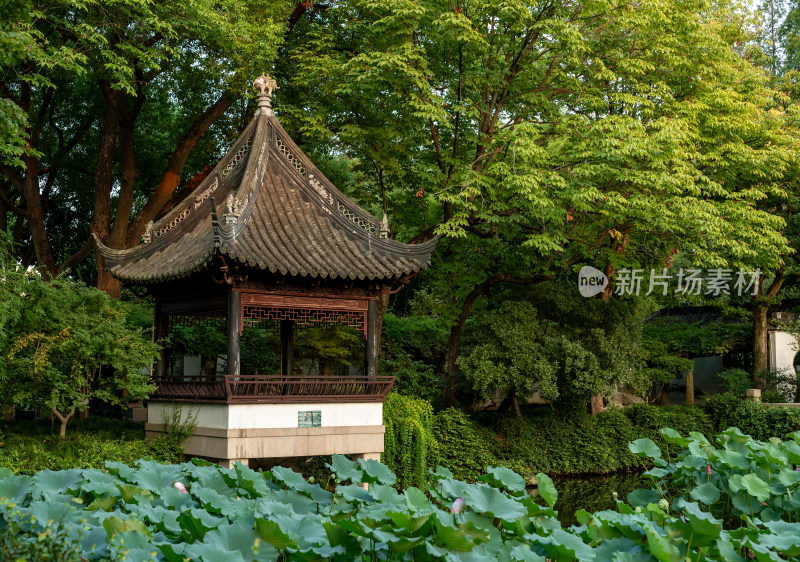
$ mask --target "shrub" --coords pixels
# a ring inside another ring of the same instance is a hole
[[[456,478],[468,481],[473,481],[484,472],[487,466],[496,464],[496,452],[498,448],[498,439],[494,432],[477,424],[466,413],[452,407],[436,414],[433,429],[438,448],[438,463],[452,471]]]
[[[150,458],[167,463],[172,457],[166,456],[145,441],[142,424],[111,419],[91,418],[76,421],[76,428],[65,438],[59,438],[47,422],[18,421],[4,428],[6,437],[0,447],[0,466],[19,474],[31,474],[45,469],[56,470],[75,468],[102,468],[105,461],[116,461],[130,464],[141,458]]]
[[[383,415],[385,428],[384,449],[383,458],[385,463],[398,474],[398,484],[404,487],[410,486],[427,487],[427,468],[435,463],[436,456],[436,442],[433,436],[433,408],[427,401],[394,393],[390,393],[384,405]]]
[[[742,401],[742,398],[730,392],[718,394],[708,397],[706,404],[705,409],[715,429],[726,428],[732,425],[730,422],[733,418],[733,413]]]
[[[729,427],[737,427],[744,433],[752,436],[756,439],[767,440],[773,437],[783,437],[789,433],[800,430],[800,410],[788,407],[771,408],[752,400],[742,399],[730,393],[710,397],[707,403],[706,409],[717,430],[721,431]]]
[[[149,444],[150,453],[154,457],[172,463],[179,463],[184,461],[184,444],[192,435],[197,425],[197,412],[190,410],[184,419],[182,406],[175,406],[164,411],[163,417],[164,433]]]

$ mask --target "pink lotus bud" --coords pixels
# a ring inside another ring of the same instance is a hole
[[[706,471],[709,476],[712,472],[711,466],[709,465],[708,464]]]
[[[188,493],[187,489],[185,487],[181,482],[177,481],[172,485],[182,493]]]
[[[460,514],[458,513],[464,512],[463,511],[465,507],[465,503],[463,499],[459,497],[454,502],[451,508],[451,512],[455,514]]]

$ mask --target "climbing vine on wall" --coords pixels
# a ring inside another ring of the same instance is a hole
[[[433,419],[433,407],[424,400],[392,393],[384,404],[385,446],[383,460],[398,476],[398,485],[402,488],[413,486],[425,488],[428,482],[427,473],[428,466],[435,466],[436,452],[436,443],[432,435]]]

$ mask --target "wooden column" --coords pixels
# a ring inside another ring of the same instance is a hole
[[[377,300],[372,299],[368,301],[367,318],[367,334],[365,354],[365,375],[369,377],[373,377],[377,376],[378,349],[377,346]]]
[[[695,401],[694,392],[694,383],[693,370],[691,370],[686,373],[686,376],[685,403],[688,405],[694,405]]]
[[[157,301],[154,308],[154,320],[153,341],[157,342],[165,336],[162,332],[162,308],[161,303]],[[154,375],[160,378],[162,378],[166,376],[168,353],[166,349],[163,346],[159,353],[160,357],[155,366]]]
[[[280,326],[281,350],[281,376],[288,377],[292,375],[293,364],[294,344],[293,321],[286,319],[281,321]]]
[[[228,294],[227,313],[227,364],[226,373],[229,375],[240,375],[240,345],[242,321],[242,316],[241,293],[237,291],[232,291]]]

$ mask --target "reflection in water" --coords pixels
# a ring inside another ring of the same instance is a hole
[[[558,492],[558,499],[554,508],[558,511],[558,517],[563,527],[579,524],[574,513],[581,509],[592,512],[610,509],[617,509],[612,492],[617,492],[619,499],[625,501],[627,494],[637,488],[651,488],[652,482],[650,478],[639,473],[617,473],[609,475],[598,475],[569,477],[554,479],[554,483]]]

